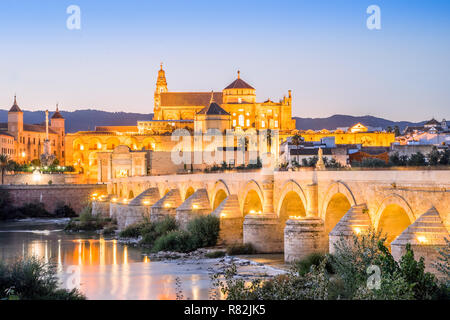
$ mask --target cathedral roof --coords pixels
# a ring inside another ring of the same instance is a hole
[[[209,92],[168,92],[164,93],[161,93],[161,106],[203,106],[208,105],[210,101],[211,93]],[[223,98],[222,92],[214,92],[214,99],[217,103],[222,104]]]
[[[22,112],[18,105],[16,100],[16,96],[14,96],[14,101],[13,105],[9,111],[10,112]]]
[[[436,120],[434,118],[432,119],[426,123],[424,124],[427,125],[440,125],[440,123]]]
[[[238,78],[226,87],[224,90],[229,89],[254,89],[253,87],[240,78],[240,71],[238,71]]]
[[[58,108],[57,106],[55,113],[52,115],[51,119],[64,119],[64,118],[60,113]]]
[[[197,113],[197,114],[216,115],[231,115],[227,112],[215,102],[212,102],[209,106],[204,108]]]
[[[200,110],[197,114],[214,115],[231,115],[227,112],[216,103],[214,97],[214,92],[211,92],[209,106],[206,107]]]

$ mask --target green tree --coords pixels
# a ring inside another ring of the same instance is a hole
[[[4,182],[4,175],[9,166],[9,159],[8,155],[4,154],[0,154],[0,161],[1,179],[1,183],[3,186]]]
[[[434,166],[439,164],[439,162],[441,155],[439,151],[436,146],[433,146],[432,150],[431,151],[427,156],[427,157],[429,164]]]
[[[439,163],[439,164],[444,165],[449,165],[450,163],[450,150],[448,147],[443,153],[440,158]]]
[[[409,166],[425,166],[426,164],[426,159],[424,155],[420,152],[418,152],[414,154],[409,158],[408,163]]]

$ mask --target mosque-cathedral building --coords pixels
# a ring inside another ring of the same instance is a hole
[[[383,132],[370,132],[367,127],[357,125],[346,130],[296,131],[295,121],[292,117],[292,92],[288,89],[288,94],[277,102],[268,99],[263,102],[256,102],[256,89],[241,78],[239,70],[235,80],[219,92],[175,92],[169,91],[165,72],[161,66],[158,72],[154,97],[154,118],[150,121],[138,121],[136,126],[97,126],[94,131],[83,131],[65,134],[64,127],[64,120],[58,110],[52,115],[49,130],[52,151],[63,164],[74,166],[77,171],[83,172],[88,182],[105,181],[118,175],[129,175],[162,174],[167,173],[158,165],[168,162],[170,152],[176,144],[171,138],[171,133],[176,129],[186,129],[192,132],[200,130],[204,132],[208,129],[218,129],[222,132],[229,130],[236,132],[251,130],[278,130],[280,142],[295,134],[299,134],[307,141],[318,141],[325,137],[334,137],[336,144],[361,144],[365,146],[380,146],[389,147],[395,140],[394,134]],[[8,115],[8,124],[0,124],[0,147],[10,153],[12,159],[27,162],[37,159],[42,151],[42,142],[45,136],[45,126],[23,124],[23,114],[15,101]],[[111,167],[114,160],[118,163],[129,163],[129,172],[112,172]],[[114,150],[119,146],[128,146],[126,155],[115,155]],[[152,170],[138,169],[146,166]],[[14,149],[10,146],[13,140]]]

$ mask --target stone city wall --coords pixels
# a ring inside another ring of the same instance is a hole
[[[52,212],[56,209],[59,204],[66,204],[71,206],[78,215],[90,197],[94,193],[106,193],[106,185],[37,185],[33,186],[29,185],[10,185],[12,186],[4,185],[0,186],[0,190],[5,190],[8,192],[14,206],[19,207],[29,203],[33,203],[40,202],[44,204],[47,211]]]
[[[59,173],[51,174],[40,174],[38,179],[31,173],[21,173],[17,174],[4,175],[4,185],[39,185],[60,184],[84,184],[84,176],[80,174],[57,174]]]

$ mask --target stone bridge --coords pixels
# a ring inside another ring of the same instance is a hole
[[[400,246],[403,251],[405,243],[399,240],[401,233],[413,233],[414,245],[443,245],[443,237],[448,237],[450,226],[450,170],[353,170],[321,171],[313,170],[281,172],[262,169],[254,172],[175,175],[165,176],[148,176],[114,179],[108,184],[108,194],[116,196],[109,209],[111,214],[117,217],[122,227],[146,216],[156,219],[167,214],[172,215],[184,226],[191,217],[200,214],[214,214],[221,219],[221,241],[225,243],[250,242],[261,252],[284,252],[287,261],[298,259],[313,251],[333,250],[332,242],[336,240],[336,236],[349,236],[353,233],[372,227],[387,234],[387,243]],[[425,214],[432,217],[427,221],[417,220]]]

